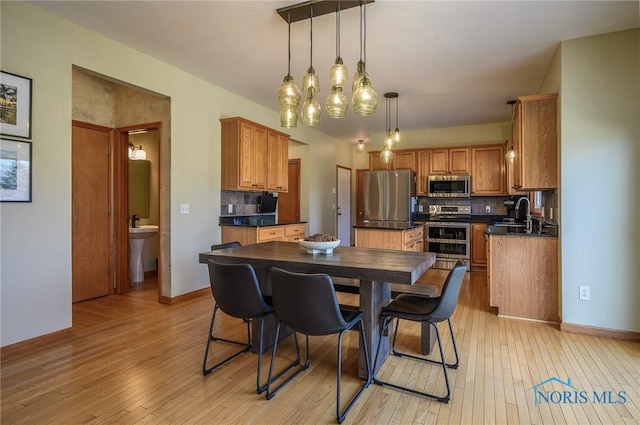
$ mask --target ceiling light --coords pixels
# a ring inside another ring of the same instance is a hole
[[[401,143],[400,142],[400,132],[398,124],[398,107],[399,97],[397,93],[395,97],[396,101],[396,124],[395,129],[393,133],[393,137],[395,144]]]
[[[396,142],[395,140],[394,133],[391,129],[391,116],[390,107],[391,99],[399,97],[397,92],[388,92],[384,94],[385,100],[386,111],[385,118],[385,134],[384,147],[390,150],[394,147]]]
[[[280,112],[281,126],[287,128],[293,128],[297,127],[297,117],[298,119],[297,109],[300,99],[300,92],[293,78],[290,74],[291,52],[291,27],[290,10],[288,13],[288,71],[286,76],[285,76],[278,92],[278,100],[280,107]]]
[[[320,104],[315,95],[315,91],[314,87],[309,87],[307,93],[307,97],[304,102],[302,107],[301,114],[301,118],[303,123],[309,126],[313,126],[317,125],[320,121],[321,115],[321,109]]]
[[[365,148],[364,140],[360,139],[362,140],[359,140],[357,145],[356,146],[356,150],[359,152],[364,152]]]
[[[342,87],[338,86],[332,86],[332,90],[326,100],[325,104],[327,115],[331,118],[343,118],[346,116],[348,108],[348,100],[346,96],[342,91]]]
[[[360,25],[360,60],[357,67],[358,69],[354,81],[352,99],[354,111],[357,115],[366,116],[373,114],[377,107],[378,97],[366,72],[366,0],[363,5],[360,5],[361,14]]]
[[[313,67],[313,7],[311,4],[310,9],[310,65],[303,79],[303,90],[307,95],[307,96],[303,104],[301,114],[303,123],[309,126],[315,126],[320,122],[321,112],[320,105],[316,97],[317,92],[319,92],[319,78]]]

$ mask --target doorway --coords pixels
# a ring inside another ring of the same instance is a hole
[[[336,214],[337,231],[336,235],[339,240],[341,245],[347,246],[351,246],[351,169],[337,165],[337,172],[336,197],[337,201]]]
[[[278,221],[281,223],[285,223],[300,222],[300,195],[299,191],[300,185],[300,170],[301,166],[299,157],[298,158],[288,160],[288,192],[282,192],[278,194]]]

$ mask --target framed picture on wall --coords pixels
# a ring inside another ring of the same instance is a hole
[[[0,134],[7,136],[29,139],[31,138],[31,111],[32,89],[32,79],[23,77],[2,71],[0,71]]]
[[[23,141],[4,139],[0,139],[0,202],[31,202],[32,160],[32,145],[30,141]]]

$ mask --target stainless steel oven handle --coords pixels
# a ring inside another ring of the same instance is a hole
[[[432,243],[437,243],[458,244],[464,244],[469,245],[470,241],[468,240],[454,239],[443,239],[427,238],[427,243],[434,242]]]
[[[427,227],[455,227],[466,228],[470,228],[470,223],[462,222],[427,222],[425,223]]]

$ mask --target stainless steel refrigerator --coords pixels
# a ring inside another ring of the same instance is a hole
[[[415,173],[410,170],[386,170],[382,171],[372,171],[364,172],[363,179],[363,191],[364,223],[386,225],[392,226],[411,223],[414,196],[415,192]]]

